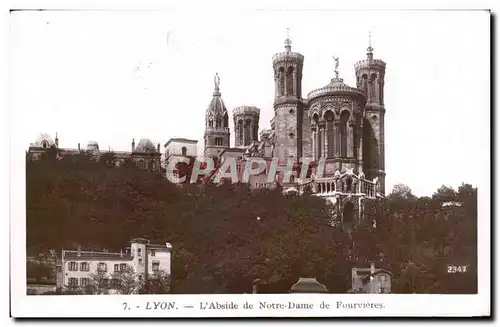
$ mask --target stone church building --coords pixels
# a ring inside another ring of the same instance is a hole
[[[240,176],[247,160],[257,157],[265,161],[268,169],[274,157],[283,165],[293,161],[293,174],[290,180],[285,181],[280,173],[272,184],[267,181],[267,170],[260,175],[251,177],[250,184],[252,188],[263,188],[282,187],[285,192],[301,193],[307,191],[327,199],[335,205],[341,223],[354,222],[362,217],[363,199],[383,196],[385,192],[385,159],[384,121],[385,117],[384,96],[385,62],[375,58],[371,42],[367,49],[366,58],[357,62],[354,67],[356,87],[344,83],[338,72],[338,58],[334,58],[336,63],[334,75],[329,83],[310,92],[305,97],[302,93],[302,84],[304,56],[298,52],[292,51],[291,42],[287,37],[283,51],[272,56],[272,68],[274,72],[274,116],[270,123],[270,129],[259,130],[260,109],[253,106],[241,106],[233,109],[231,118],[222,98],[219,75],[215,76],[213,94],[205,113],[204,156],[215,158],[220,166],[227,157],[237,158]],[[125,161],[130,160],[142,169],[165,173],[164,167],[171,161],[183,157],[197,157],[197,141],[181,138],[172,138],[164,146],[164,162],[159,144],[155,146],[149,139],[141,139],[137,145],[133,139],[130,152],[113,152],[118,167]],[[86,148],[65,149],[59,148],[57,136],[54,142],[48,135],[43,135],[30,146],[27,155],[30,160],[35,160],[50,148],[58,148],[58,156],[85,153],[89,153],[98,158],[107,152],[102,150],[96,142],[89,142]],[[310,162],[306,180],[299,179],[303,158],[307,158]],[[230,131],[228,119],[233,119],[234,130]],[[234,135],[234,147],[230,147],[231,131]]]
[[[270,163],[276,156],[282,164],[293,159],[295,169],[291,180],[285,181],[278,175],[272,186],[267,183],[267,174],[251,177],[251,186],[255,188],[281,186],[286,191],[302,192],[307,188],[316,195],[326,198],[336,205],[342,223],[353,222],[362,216],[363,199],[383,196],[385,192],[384,135],[384,121],[385,117],[384,94],[385,62],[374,58],[374,51],[370,42],[365,58],[355,64],[356,87],[346,85],[338,72],[338,58],[334,58],[336,62],[335,74],[329,83],[312,91],[304,97],[302,91],[304,56],[298,52],[292,51],[291,42],[287,37],[283,52],[275,54],[272,59],[274,74],[274,116],[270,123],[272,129],[259,131],[260,109],[252,106],[243,106],[233,109],[232,116],[234,123],[234,148],[230,147],[229,113],[222,99],[219,76],[214,77],[215,88],[205,116],[204,155],[217,158],[220,164],[228,157],[236,157],[239,161],[238,167],[244,167],[244,162],[250,157],[259,157]],[[309,181],[300,181],[301,158],[310,158],[312,162],[308,173]]]

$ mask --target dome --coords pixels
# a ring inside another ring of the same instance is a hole
[[[55,143],[53,139],[47,134],[43,133],[41,133],[32,145],[32,146],[36,147],[47,148],[52,146],[56,144]]]
[[[290,290],[290,293],[328,293],[328,290],[325,285],[322,284],[317,281],[316,278],[299,278],[298,282],[293,285]]]
[[[137,152],[157,152],[157,150],[156,148],[150,139],[141,139],[138,144],[135,148],[134,151]]]
[[[313,99],[326,96],[339,95],[343,95],[352,96],[365,99],[364,93],[360,90],[356,88],[344,84],[343,79],[336,77],[338,78],[333,78],[329,84],[321,88],[311,91],[308,95],[308,99],[309,101]]]
[[[97,142],[95,141],[89,141],[87,145],[87,151],[93,151],[97,150],[97,151],[99,150],[99,146]]]
[[[207,116],[211,116],[213,117],[220,116],[224,116],[227,112],[226,106],[225,105],[221,97],[220,98],[220,93],[217,97],[214,93],[214,96],[211,101],[208,107],[206,112]]]
[[[214,79],[214,83],[215,87],[214,90],[213,97],[206,111],[206,116],[209,117],[215,117],[219,116],[222,117],[226,115],[227,114],[227,110],[225,105],[221,97],[220,88],[220,79],[217,73]]]

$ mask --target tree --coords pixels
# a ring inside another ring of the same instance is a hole
[[[142,285],[139,290],[139,294],[165,294],[170,293],[170,276],[164,271],[156,271],[155,273],[147,277],[146,281]]]
[[[118,272],[113,273],[111,279],[113,281],[112,286],[119,294],[132,294],[137,291],[140,287],[139,279],[137,274],[135,273],[133,268],[127,265],[127,268]]]
[[[393,186],[393,190],[392,191],[389,195],[389,197],[394,198],[406,199],[412,197],[413,197],[413,195],[410,187],[404,184],[397,184]]]
[[[407,186],[398,186],[392,194],[384,199],[365,201],[364,220],[347,231],[330,225],[332,206],[321,198],[308,194],[284,197],[280,189],[252,191],[246,184],[204,185],[190,184],[178,187],[154,173],[138,170],[134,167],[114,168],[89,162],[82,156],[79,162],[27,163],[27,245],[30,253],[38,253],[50,249],[72,248],[75,241],[86,247],[114,249],[118,251],[134,237],[173,243],[171,276],[149,278],[139,292],[166,292],[166,284],[172,293],[234,293],[251,292],[253,280],[260,278],[259,289],[264,292],[286,292],[299,277],[314,276],[332,291],[342,293],[351,287],[351,267],[368,267],[371,262],[393,272],[393,292],[477,292],[477,189],[465,183],[454,192],[439,190],[434,197],[415,197]],[[469,265],[470,273],[452,276],[446,274],[446,265],[450,262]],[[114,278],[127,280],[123,293],[130,292],[133,278],[131,273]],[[444,207],[440,204],[444,197],[463,204],[459,207]],[[92,284],[99,286],[101,277],[97,276]]]

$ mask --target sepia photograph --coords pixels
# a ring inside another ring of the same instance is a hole
[[[59,316],[50,303],[81,303],[73,315],[90,317],[112,305],[108,315],[194,315],[273,316],[366,316],[392,315],[419,302],[437,311],[418,314],[440,316],[436,295],[447,295],[471,310],[443,309],[444,315],[490,315],[490,11],[225,10],[192,8],[164,10],[11,10],[9,17],[9,62],[11,205],[11,252],[12,285],[14,316]],[[37,314],[27,308],[38,306]]]

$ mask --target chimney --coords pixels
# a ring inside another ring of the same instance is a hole
[[[131,147],[132,145],[132,153],[134,151],[135,147],[135,139],[133,139],[132,142]]]
[[[78,143],[78,151],[82,150],[80,148],[80,143]]]
[[[157,146],[157,152],[160,153],[160,143],[158,143]]]
[[[121,248],[120,253],[120,257],[123,257],[123,251]]]
[[[370,273],[372,276],[375,272],[375,264],[373,263],[371,263],[370,268]]]
[[[55,143],[57,149],[58,148],[59,142],[58,136],[56,131]]]
[[[81,250],[82,252],[80,244],[77,249],[78,252],[77,255],[79,258],[81,255]]]

